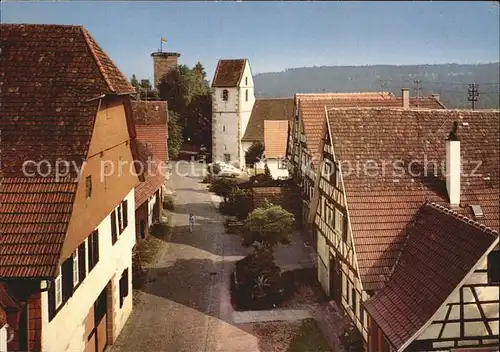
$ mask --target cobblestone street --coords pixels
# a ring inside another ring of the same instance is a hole
[[[245,250],[241,248],[239,238],[233,235],[224,235],[223,217],[215,210],[217,197],[207,192],[205,184],[200,183],[201,177],[191,174],[187,165],[177,167],[173,162],[172,183],[176,208],[171,215],[172,232],[163,241],[156,263],[149,271],[150,282],[136,292],[138,303],[118,339],[109,351],[116,352],[163,351],[259,351],[257,338],[231,324],[232,310],[230,303],[229,279],[233,261],[240,259],[245,254]],[[188,218],[190,212],[197,218],[193,233],[189,233]],[[201,174],[202,164],[193,164],[197,174]]]

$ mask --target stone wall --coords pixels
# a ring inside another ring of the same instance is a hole
[[[154,66],[154,88],[158,87],[158,85],[162,77],[178,65],[178,59],[181,55],[179,53],[167,52],[157,52],[150,54],[153,58]]]

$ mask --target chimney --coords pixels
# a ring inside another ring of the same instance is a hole
[[[173,52],[155,52],[150,55],[153,57],[154,65],[154,88],[157,88],[160,81],[162,77],[166,74],[172,69],[178,66],[178,59],[181,54]]]
[[[438,94],[431,94],[431,97],[435,99],[437,101],[441,100],[440,99],[440,95]]]
[[[402,95],[402,99],[403,109],[408,110],[409,108],[410,103],[409,102],[410,99],[409,94],[409,89],[407,88],[402,88],[401,91]]]
[[[458,122],[454,122],[453,127],[446,142],[446,184],[450,205],[453,207],[458,207],[460,203],[461,181],[461,160],[460,141],[457,134],[458,126]]]

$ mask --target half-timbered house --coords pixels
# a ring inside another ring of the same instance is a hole
[[[498,343],[499,292],[498,279],[499,179],[499,111],[389,109],[385,108],[326,109],[322,135],[317,197],[310,207],[317,233],[318,277],[323,288],[343,309],[362,335],[369,351],[415,351],[452,350],[456,348],[494,346]]]
[[[310,204],[313,198],[314,191],[317,187],[316,182],[317,169],[321,152],[319,145],[322,136],[325,108],[344,107],[392,107],[397,108],[408,107],[424,109],[431,108],[445,108],[438,100],[438,97],[427,97],[415,98],[410,97],[408,89],[403,89],[400,99],[390,92],[348,93],[296,94],[294,102],[294,117],[290,124],[289,129],[287,152],[289,171],[295,182],[302,191],[302,216],[301,221],[302,229],[308,236],[314,246],[316,246],[316,236],[315,229],[312,223],[314,219],[310,217]]]

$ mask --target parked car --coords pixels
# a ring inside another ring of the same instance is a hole
[[[219,173],[217,173],[217,176],[224,177],[237,177],[241,175],[241,170],[238,169],[230,165],[225,165],[227,166],[222,167]]]

